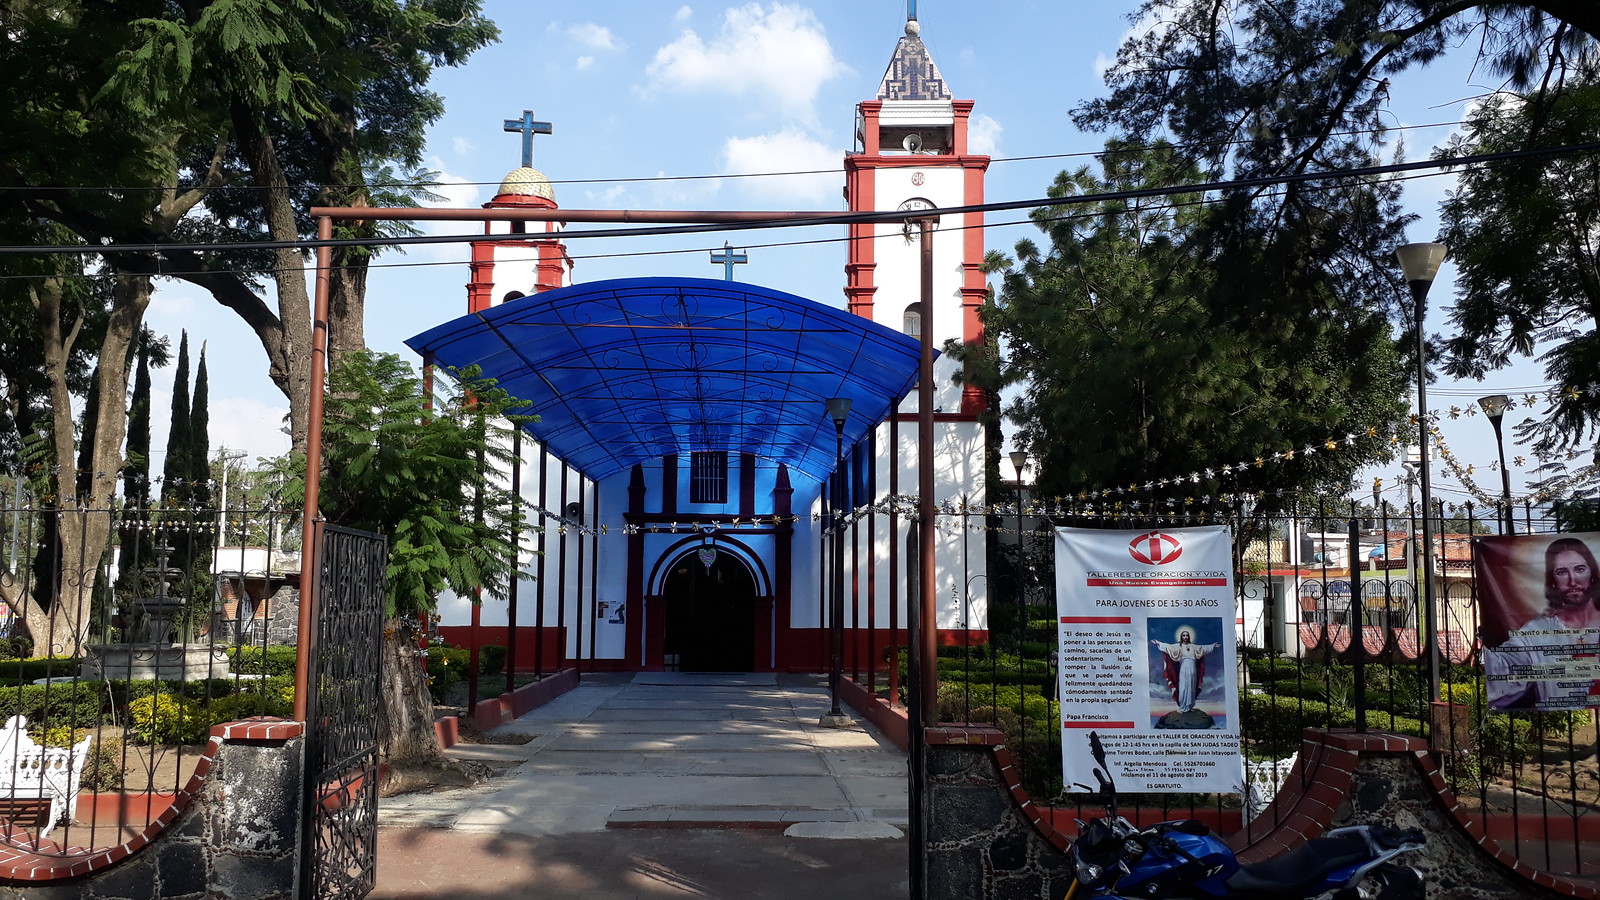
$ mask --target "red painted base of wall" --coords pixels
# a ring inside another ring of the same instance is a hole
[[[519,626],[516,630],[516,649],[515,670],[519,672],[533,672],[537,670],[536,663],[542,661],[543,672],[555,672],[572,662],[561,657],[565,643],[565,629],[552,626],[543,629],[543,648],[542,659],[537,653],[540,629],[530,626]],[[503,626],[481,626],[476,629],[469,626],[440,626],[437,630],[449,645],[471,650],[476,643],[480,646],[496,645],[507,646],[507,628]]]

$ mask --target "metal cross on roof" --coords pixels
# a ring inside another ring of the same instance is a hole
[[[531,168],[533,164],[533,138],[535,134],[552,134],[552,123],[548,122],[534,121],[532,110],[524,110],[520,119],[504,119],[503,130],[507,132],[520,132],[522,136],[522,166]]]
[[[724,249],[720,251],[710,251],[710,263],[715,264],[722,264],[725,269],[725,280],[734,281],[733,265],[748,263],[747,253],[742,251],[735,253],[729,243],[725,241]]]

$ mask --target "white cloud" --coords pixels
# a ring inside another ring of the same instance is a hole
[[[436,201],[424,201],[421,205],[429,207],[456,208],[468,208],[480,206],[484,194],[492,194],[499,184],[483,185],[474,184],[445,170],[443,161],[437,157],[431,157],[426,164],[437,171],[432,191],[444,198]],[[442,243],[417,245],[407,248],[405,256],[394,259],[394,263],[441,261],[459,262],[466,258],[467,250],[463,244]],[[425,234],[458,234],[462,223],[421,221],[414,224]]]
[[[593,65],[594,61],[594,57],[590,56],[579,56],[575,62],[575,68],[579,71],[589,70]]]
[[[820,142],[797,130],[788,129],[774,133],[750,137],[730,137],[724,145],[723,170],[729,174],[739,175],[761,173],[823,170],[821,174],[742,179],[734,183],[751,195],[789,201],[808,201],[819,204],[836,200],[841,177],[839,173],[843,151]]]
[[[627,204],[619,202],[630,195],[627,185],[614,185],[602,190],[587,189],[584,194],[590,206],[600,208],[607,208],[617,206],[623,206]]]
[[[647,94],[658,89],[685,92],[706,92],[755,97],[780,109],[787,117],[807,123],[814,122],[813,103],[821,85],[850,71],[835,57],[822,25],[813,12],[802,7],[775,2],[764,8],[756,2],[727,10],[719,33],[707,41],[688,28],[677,40],[661,48],[647,68]]]
[[[454,153],[458,156],[466,156],[471,154],[476,149],[476,145],[471,141],[464,137],[455,137],[452,141],[452,148]]]
[[[693,15],[693,11],[691,7],[687,5],[682,5],[677,11],[674,16],[674,21],[681,22],[687,20]]]
[[[289,411],[287,405],[275,406],[250,397],[224,397],[209,399],[209,440],[213,455],[223,447],[248,452],[251,464],[257,456],[277,456],[288,451],[290,440],[280,430]]]
[[[984,114],[977,114],[970,117],[968,132],[968,147],[969,153],[994,156],[999,155],[999,141],[1004,128],[996,119]]]
[[[598,50],[609,50],[614,51],[622,49],[609,28],[593,23],[579,23],[568,27],[563,31],[572,41],[582,46]]]

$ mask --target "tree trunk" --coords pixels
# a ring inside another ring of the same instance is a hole
[[[108,399],[97,407],[86,492],[78,493],[73,411],[66,370],[78,335],[78,322],[62,331],[64,281],[46,278],[36,289],[33,297],[44,336],[45,372],[50,384],[58,511],[55,518],[57,555],[50,569],[55,580],[48,609],[42,607],[14,574],[0,579],[0,594],[21,614],[38,653],[78,655],[88,634],[95,574],[110,542],[116,478],[122,467],[121,449],[126,427],[124,404],[109,399],[126,397],[128,351],[141,326],[153,290],[149,277],[119,271],[104,343],[100,347],[96,376],[100,397]]]
[[[304,453],[307,445],[312,342],[311,322],[312,308],[304,274],[305,257],[301,251],[286,247],[274,250],[274,279],[278,300],[278,346],[273,354],[274,378],[289,400],[292,452]],[[254,184],[260,190],[269,234],[274,241],[295,242],[300,241],[292,200],[270,136],[264,133],[252,112],[237,103],[232,114],[241,152],[248,164]]]
[[[434,707],[421,661],[416,655],[417,644],[400,625],[400,619],[392,618],[385,621],[381,666],[382,713],[380,722],[379,759],[393,766],[420,763],[437,763],[442,755],[433,727]]]

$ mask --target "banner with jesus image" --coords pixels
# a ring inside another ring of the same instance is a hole
[[[1238,698],[1231,537],[1224,527],[1127,530],[1056,528],[1059,661],[1063,768],[1068,792],[1096,788],[1088,733],[1099,734],[1120,792],[1239,792],[1243,783],[1238,726]]]

